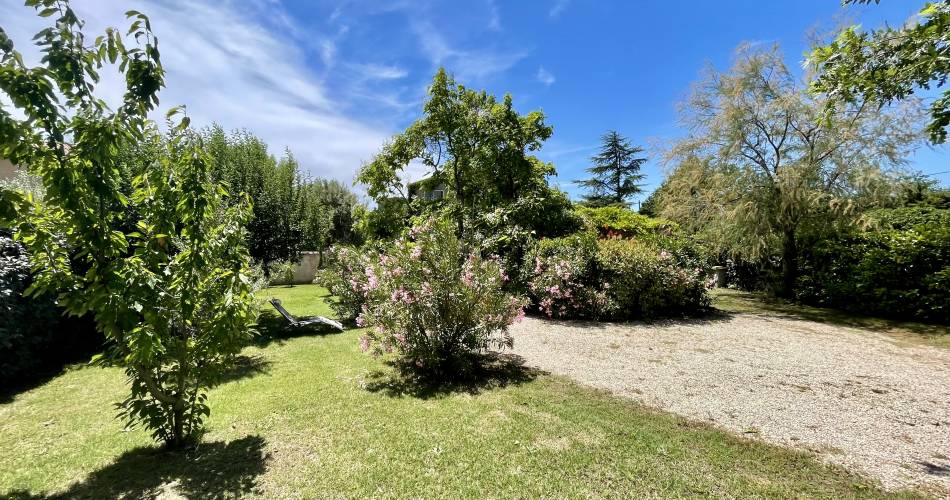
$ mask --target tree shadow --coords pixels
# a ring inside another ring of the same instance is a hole
[[[257,327],[258,333],[252,341],[252,345],[263,348],[273,343],[281,344],[287,340],[300,337],[311,336],[322,336],[341,332],[327,325],[318,323],[302,326],[292,326],[285,318],[274,312],[264,310],[259,317]]]
[[[270,457],[264,451],[265,440],[258,435],[227,442],[204,443],[189,451],[170,451],[153,447],[141,447],[124,453],[111,464],[90,474],[84,481],[74,484],[66,492],[51,494],[37,493],[21,490],[8,493],[5,497],[20,500],[49,499],[154,498],[176,496],[192,499],[207,499],[243,496],[258,493],[257,477],[265,472]]]
[[[868,316],[835,309],[810,306],[792,302],[758,292],[748,292],[728,290],[718,292],[715,302],[718,309],[725,314],[745,313],[771,316],[871,330],[878,332],[890,332],[900,330],[928,337],[938,337],[950,334],[950,326],[945,325],[921,323]]]
[[[238,355],[234,359],[231,365],[227,370],[220,374],[212,381],[211,386],[213,387],[241,379],[255,376],[269,372],[272,362],[259,355],[254,356]]]
[[[441,398],[456,393],[476,395],[484,391],[518,385],[532,381],[545,372],[526,366],[523,357],[507,353],[488,352],[475,355],[470,369],[450,377],[436,377],[430,374],[420,373],[415,367],[399,361],[387,361],[388,370],[378,370],[370,373],[365,387],[368,391],[398,398],[408,396],[423,399]]]

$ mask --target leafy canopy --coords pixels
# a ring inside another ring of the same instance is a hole
[[[867,100],[879,103],[886,103],[907,98],[920,88],[927,89],[944,87],[950,74],[950,0],[942,0],[926,4],[917,16],[914,23],[898,29],[888,27],[868,32],[855,25],[845,29],[828,45],[814,48],[809,61],[816,66],[820,76],[813,83],[814,90],[848,102]],[[950,88],[930,104],[931,122],[925,127],[933,143],[944,143],[947,138],[947,129],[950,124]],[[871,0],[850,0],[843,3],[870,3]]]
[[[800,232],[852,221],[862,208],[888,202],[908,150],[918,142],[918,113],[905,108],[879,108],[875,103],[864,101],[827,110],[827,98],[809,93],[789,72],[776,48],[759,52],[742,47],[734,67],[727,73],[710,72],[695,88],[694,93],[683,107],[683,117],[693,134],[675,144],[668,158],[675,166],[659,191],[659,214],[678,223],[689,232],[699,234],[714,250],[746,258],[781,257],[785,292],[793,286],[797,269],[796,255]]]
[[[182,111],[178,107],[169,114],[170,138],[163,142],[146,114],[158,104],[157,94],[164,82],[157,42],[147,17],[136,11],[126,13],[132,21],[126,35],[136,44],[128,47],[123,33],[112,28],[90,43],[82,30],[83,24],[65,1],[29,0],[42,17],[54,17],[54,23],[34,37],[44,55],[40,66],[28,67],[4,31],[0,30],[0,89],[6,99],[0,102],[0,155],[27,167],[41,179],[46,193],[42,203],[32,203],[30,197],[5,191],[4,199],[13,201],[17,236],[30,252],[35,280],[29,293],[50,293],[72,314],[91,314],[108,341],[109,349],[98,361],[125,367],[132,391],[118,406],[131,425],[143,424],[168,445],[181,445],[200,435],[202,419],[210,413],[204,390],[246,342],[254,319],[243,227],[249,210],[244,200],[226,204],[227,194],[211,177],[210,159],[200,137],[188,129],[188,117],[170,121]],[[126,82],[126,93],[116,111],[95,95],[99,68],[116,63]],[[129,147],[138,143],[155,154],[130,181],[122,165]],[[11,102],[22,118],[15,117],[4,103]]]

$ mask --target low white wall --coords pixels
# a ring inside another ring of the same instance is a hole
[[[319,269],[320,259],[320,253],[313,251],[306,251],[300,253],[300,261],[295,264],[293,284],[305,284],[313,282]],[[272,285],[284,285],[288,284],[284,280],[274,277],[270,280]]]

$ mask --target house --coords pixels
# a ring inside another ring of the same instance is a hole
[[[410,199],[420,199],[426,201],[437,201],[443,199],[446,194],[447,187],[444,181],[437,174],[418,181],[407,184]]]
[[[15,165],[7,159],[0,158],[0,180],[6,180],[15,177],[19,169],[19,167]]]

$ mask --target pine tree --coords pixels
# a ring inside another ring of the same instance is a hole
[[[641,166],[648,160],[644,157],[637,156],[645,150],[631,145],[628,140],[615,131],[610,131],[602,137],[602,145],[599,153],[590,159],[595,164],[586,171],[592,174],[592,178],[574,182],[588,189],[589,193],[584,196],[585,203],[590,206],[625,205],[629,202],[629,198],[644,191],[641,182],[646,176],[640,173]]]

